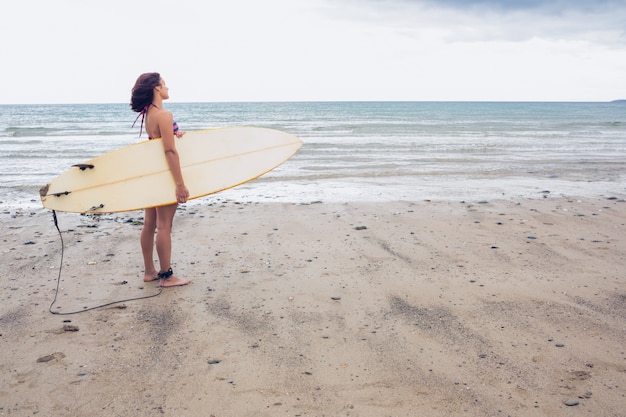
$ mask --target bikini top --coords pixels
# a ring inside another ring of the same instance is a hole
[[[145,117],[149,108],[153,107],[158,109],[158,106],[157,106],[152,103],[149,103],[151,104],[145,106],[137,117],[132,126],[133,128],[136,123],[140,116],[141,116],[140,132],[140,136],[141,136],[144,123]],[[177,121],[173,121],[173,133],[175,134],[179,131],[179,127],[176,122]],[[153,137],[149,136],[148,137],[149,140],[155,139]]]

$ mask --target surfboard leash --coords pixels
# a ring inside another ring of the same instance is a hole
[[[116,301],[79,310],[70,312],[53,311],[52,308],[57,301],[60,285],[63,264],[64,256],[64,241],[58,223],[57,215],[55,210],[52,210],[54,224],[58,232],[61,243],[61,258],[55,293],[53,300],[49,307],[49,312],[54,315],[70,315],[77,314],[121,303],[140,300],[157,297],[163,292],[163,287],[159,287],[159,291],[155,294],[151,295],[132,298]]]

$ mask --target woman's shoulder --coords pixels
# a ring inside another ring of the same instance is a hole
[[[164,109],[158,109],[158,110],[155,115],[155,118],[158,120],[173,120],[173,115],[171,111]]]

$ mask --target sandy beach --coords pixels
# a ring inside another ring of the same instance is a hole
[[[601,199],[572,198],[543,194],[534,199],[490,201],[430,201],[367,203],[250,203],[226,200],[226,193],[180,209],[175,220],[173,257],[175,273],[194,280],[190,286],[164,290],[158,297],[126,302],[72,315],[53,315],[47,310],[54,298],[62,248],[50,211],[2,211],[0,333],[0,416],[170,416],[174,417],[321,416],[626,416],[626,204],[621,196]],[[65,246],[61,285],[53,312],[70,312],[125,299],[158,294],[157,283],[142,283],[142,261],[138,243],[142,212],[95,217],[58,213]]]

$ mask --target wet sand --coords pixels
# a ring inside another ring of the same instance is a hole
[[[213,198],[181,209],[175,220],[173,257],[175,273],[194,280],[190,286],[164,290],[160,295],[67,316],[49,314],[48,308],[54,297],[62,247],[48,210],[0,212],[3,235],[1,242],[0,363],[0,415],[23,416],[289,416],[623,416],[626,405],[626,205],[621,198],[583,199],[547,195],[543,198],[501,201],[349,203],[246,203]],[[141,212],[96,217],[59,213],[59,223],[65,244],[62,279],[54,312],[71,312],[111,302],[158,293],[157,283],[142,283],[142,261],[138,243]]]

